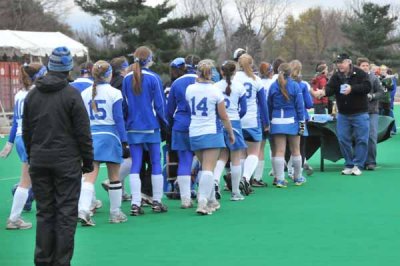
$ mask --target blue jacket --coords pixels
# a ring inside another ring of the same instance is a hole
[[[273,118],[287,118],[294,117],[296,121],[305,121],[304,108],[304,101],[303,97],[302,92],[297,82],[288,77],[286,88],[289,96],[289,100],[286,99],[281,92],[278,81],[275,81],[271,86],[269,91],[268,102],[270,121]]]
[[[308,88],[307,83],[306,83],[303,81],[297,81],[297,82],[302,93],[303,98],[304,102],[304,112],[305,120],[308,121],[310,117],[309,116],[307,109],[309,109],[313,108],[313,101]]]
[[[191,119],[190,107],[187,102],[185,96],[187,87],[190,85],[195,83],[197,75],[193,74],[185,74],[174,81],[171,86],[170,92],[168,98],[167,104],[168,108],[168,120],[171,126],[173,122],[173,130],[185,132],[188,132]]]
[[[148,71],[148,69],[142,68],[142,92],[138,95],[133,94],[133,72],[126,75],[123,81],[122,90],[124,101],[127,107],[127,113],[125,118],[127,131],[132,130],[152,130],[160,128],[160,123],[164,126],[168,125],[165,112],[165,103],[163,93],[163,89],[159,81],[160,79],[156,73]]]

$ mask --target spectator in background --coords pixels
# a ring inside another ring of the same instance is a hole
[[[368,100],[369,128],[368,151],[367,159],[364,166],[365,170],[375,170],[376,166],[378,131],[379,111],[378,100],[384,96],[383,89],[379,80],[374,73],[370,71],[370,66],[368,58],[357,58],[357,65],[368,74],[371,85],[371,91],[367,94]]]
[[[328,106],[328,97],[323,97],[319,99],[316,95],[315,92],[324,89],[326,85],[328,80],[327,78],[328,68],[326,64],[327,63],[318,63],[316,69],[316,76],[312,79],[311,84],[312,89],[310,92],[313,97],[314,111],[315,114],[326,114],[326,109]]]
[[[346,175],[362,175],[361,170],[364,166],[366,160],[368,147],[369,126],[368,103],[368,99],[367,95],[371,90],[371,86],[368,75],[360,69],[353,66],[352,61],[347,54],[339,54],[336,60],[337,69],[329,81],[325,89],[320,91],[319,97],[335,95],[338,109],[337,120],[337,135],[341,151],[345,161],[345,167],[341,174]],[[353,138],[356,143],[353,150]]]

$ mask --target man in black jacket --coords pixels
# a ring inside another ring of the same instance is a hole
[[[368,75],[362,70],[353,66],[351,59],[347,54],[339,54],[336,61],[337,70],[333,75],[326,86],[325,91],[321,90],[320,97],[325,96],[330,96],[335,95],[338,109],[337,122],[337,135],[341,151],[345,161],[345,167],[341,174],[345,175],[362,175],[361,169],[363,169],[368,151],[369,123],[368,106],[368,99],[367,95],[371,90],[371,84]],[[356,143],[353,150],[353,138]]]
[[[69,85],[67,78],[69,73],[73,66],[73,61],[69,50],[65,46],[54,49],[49,59],[48,67],[49,71],[47,75],[37,80],[35,88],[27,95],[24,106],[23,131],[23,138],[27,151],[33,190],[37,204],[37,225],[36,236],[35,265],[69,265],[73,254],[74,241],[78,212],[78,202],[80,193],[82,173],[91,172],[93,168],[93,151],[89,120],[83,101],[78,91]]]

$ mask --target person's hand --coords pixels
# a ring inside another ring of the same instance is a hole
[[[322,88],[322,90],[318,90],[316,93],[316,98],[319,99],[320,99],[325,96],[325,92]]]
[[[372,101],[374,99],[374,95],[370,93],[368,93],[367,96],[369,101]]]
[[[9,142],[7,142],[4,147],[2,151],[0,153],[0,158],[7,158],[11,152],[13,147],[13,144]]]
[[[124,158],[125,159],[130,157],[131,155],[130,156],[130,151],[128,143],[124,142],[123,141],[122,146],[123,153],[122,158]]]
[[[264,132],[268,132],[270,129],[270,127],[269,126],[265,126],[264,128]]]
[[[303,136],[305,131],[305,122],[301,121],[299,123],[299,130],[298,135]]]
[[[343,92],[344,95],[347,95],[351,93],[352,87],[349,85],[347,85],[345,90]]]
[[[93,161],[91,160],[84,161],[86,160],[84,160],[82,164],[82,172],[83,174],[92,172],[94,170]]]
[[[235,137],[232,131],[229,135],[229,140],[231,145],[232,143],[232,146],[235,142]]]

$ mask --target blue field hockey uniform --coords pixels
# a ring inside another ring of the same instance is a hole
[[[304,122],[305,118],[304,111],[304,101],[302,92],[297,82],[288,77],[286,87],[289,97],[288,101],[281,92],[279,86],[278,81],[274,82],[271,86],[268,97],[268,103],[271,125],[270,130],[270,134],[274,135],[275,134],[298,135],[299,131],[299,123],[300,121]]]
[[[70,83],[70,85],[77,89],[81,94],[84,90],[85,90],[93,85],[93,81],[92,79],[80,77],[81,78],[78,78],[74,81]]]

